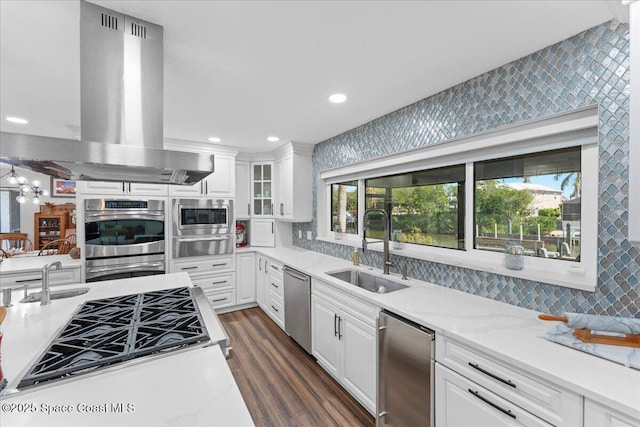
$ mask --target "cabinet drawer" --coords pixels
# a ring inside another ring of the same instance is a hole
[[[178,261],[174,262],[173,272],[186,272],[190,274],[195,273],[204,272],[227,271],[234,269],[233,257],[214,257],[210,258],[193,261]]]
[[[269,281],[268,288],[270,291],[276,294],[282,299],[284,298],[283,289],[283,280],[282,278],[272,274]]]
[[[80,267],[74,268],[50,271],[50,285],[54,286],[55,285],[71,284],[76,283],[80,283]]]
[[[493,426],[497,427],[504,426],[524,426],[551,427],[551,425],[499,396],[450,370],[438,363],[435,363],[435,387],[437,391],[435,405],[436,426]]]
[[[193,283],[206,291],[216,289],[235,288],[235,273],[220,273],[216,274],[208,273],[192,273],[190,276]]]
[[[215,290],[209,290],[205,289],[204,291],[205,295],[213,308],[222,308],[231,306],[235,305],[235,289]]]
[[[268,295],[269,300],[267,308],[268,308],[268,313],[277,324],[282,328],[284,328],[284,304],[282,298],[273,292],[269,292]]]
[[[442,364],[508,400],[550,423],[557,426],[570,426],[583,425],[583,408],[581,396],[522,371],[492,357],[438,334],[436,344],[436,360]]]
[[[42,272],[35,272],[26,274],[21,273],[1,275],[1,288],[18,288],[26,285],[29,287],[42,286]],[[80,267],[75,268],[64,268],[60,270],[54,270],[50,271],[50,286],[67,284],[80,283]]]
[[[330,285],[316,279],[312,279],[312,293],[326,300],[331,301],[342,309],[363,322],[369,325],[376,326],[377,318],[380,310],[379,307],[366,303],[343,292]]]
[[[277,277],[282,283],[283,277],[283,264],[273,260],[269,260],[269,272],[272,278],[273,277]]]

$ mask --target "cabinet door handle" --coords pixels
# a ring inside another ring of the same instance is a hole
[[[272,235],[274,232],[274,224],[272,221],[271,225],[272,231]]]
[[[280,203],[280,215],[283,216],[284,214],[284,203]]]
[[[342,339],[342,335],[341,328],[342,330],[341,324],[342,320],[340,316],[338,316],[338,337],[340,341]]]
[[[35,279],[30,279],[16,280],[15,283],[24,283],[39,282],[43,279],[42,278],[39,278]]]
[[[260,257],[259,262],[259,271],[262,271],[262,260]]]
[[[125,193],[126,191],[125,187],[125,183],[122,183],[122,192]]]
[[[337,318],[338,318],[337,314],[334,314],[334,336],[336,336],[338,335],[337,326]]]
[[[205,181],[205,189],[204,194],[207,195],[208,193],[208,181]]]
[[[251,211],[250,207],[250,203],[248,203],[247,206],[247,215],[250,215]]]
[[[468,365],[482,373],[507,385],[514,388],[517,388],[515,384],[510,380],[507,380],[500,377],[482,368],[477,364],[471,363],[473,362],[468,362]]]
[[[279,270],[279,267],[275,266],[276,265],[271,265],[271,269],[272,268],[275,270]]]
[[[277,312],[279,312],[278,308],[274,307],[276,306],[271,305],[272,309],[276,311]]]
[[[271,285],[276,288],[278,288],[280,287],[272,282]]]
[[[512,411],[511,410],[507,410],[492,402],[486,398],[480,395],[478,391],[473,391],[473,390],[469,388],[468,390],[471,394],[492,407],[513,418],[514,419],[516,419],[516,415],[512,413]]]
[[[131,183],[128,183],[128,190],[130,194],[132,190],[131,189]]]

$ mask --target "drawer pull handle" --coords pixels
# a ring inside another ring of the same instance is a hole
[[[509,380],[506,380],[482,368],[477,364],[471,363],[473,362],[468,362],[468,365],[482,373],[507,385],[511,387],[516,388],[516,384],[515,384]]]
[[[211,301],[215,303],[217,302],[221,302],[227,300],[227,298],[221,298],[219,299],[215,299]]]
[[[193,270],[198,268],[197,266],[194,266],[190,267],[181,267],[181,270]]]
[[[511,417],[516,420],[516,415],[511,412],[511,410],[507,410],[492,402],[480,395],[478,391],[473,391],[473,390],[469,388],[468,390],[471,394],[494,408]]]
[[[276,288],[278,288],[280,287],[272,282],[271,285]]]
[[[221,281],[217,281],[210,283],[213,285],[218,284],[222,284],[228,282],[225,280]]]
[[[15,283],[25,283],[38,282],[42,281],[42,278],[38,278],[34,279],[30,279],[16,280]]]
[[[338,317],[337,314],[334,314],[334,336],[337,336],[338,334],[337,325],[337,321]]]
[[[277,312],[279,312],[278,308],[277,308],[272,305],[271,304],[272,309],[276,311]]]
[[[219,263],[215,264],[212,264],[212,267],[224,266],[228,264],[226,263]]]
[[[271,265],[272,268],[276,270],[280,270],[279,269],[277,266],[273,265]]]

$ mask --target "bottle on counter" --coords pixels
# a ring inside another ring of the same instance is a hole
[[[358,266],[359,264],[359,251],[357,246],[354,247],[353,258],[353,264],[354,266]]]

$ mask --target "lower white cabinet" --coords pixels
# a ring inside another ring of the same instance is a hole
[[[451,370],[436,362],[435,375],[436,403],[435,407],[436,421],[436,427],[456,427],[485,426],[489,427],[528,426],[550,427],[552,425],[535,416]]]
[[[249,237],[251,246],[260,247],[275,247],[275,221],[272,219],[252,219],[250,223],[250,233]]]
[[[40,271],[29,273],[19,272],[2,274],[1,282],[2,288],[20,288],[26,286],[29,288],[42,286],[42,272]],[[80,283],[81,281],[81,276],[80,265],[72,267],[64,267],[59,270],[50,270],[49,280],[50,286]]]
[[[219,257],[197,257],[170,262],[170,272],[187,272],[192,280],[193,284],[202,288],[206,296],[214,309],[221,309],[235,306],[237,293],[236,286],[236,277],[234,256],[221,256]]]
[[[376,401],[376,324],[377,308],[357,300],[321,282],[314,280],[311,302],[312,306],[312,342],[313,354],[324,369],[333,376],[371,413],[375,413]]]
[[[266,285],[269,279],[268,265],[268,261],[266,257],[260,254],[256,255],[256,268],[255,272],[256,288],[256,301],[261,308],[266,312],[267,310],[267,304],[265,290]]]
[[[241,304],[252,303],[256,301],[256,282],[255,253],[240,253],[236,255],[236,287],[237,291],[236,296],[237,300],[237,304]]]
[[[640,426],[640,419],[634,418],[602,405],[589,399],[585,399],[584,410],[584,427],[636,427]]]
[[[267,276],[267,280],[264,285],[264,295],[267,314],[284,330],[284,315],[286,309],[284,301],[283,282],[283,264],[272,259],[266,259],[269,260],[265,264],[268,272]]]

